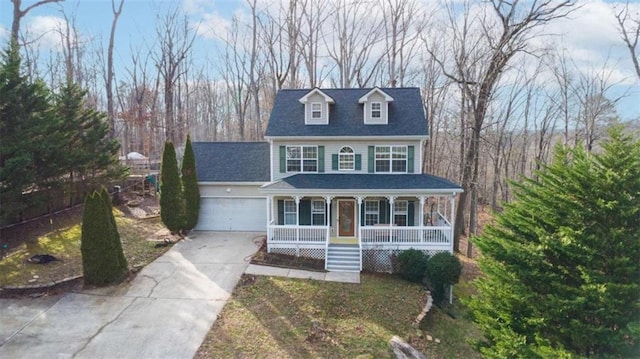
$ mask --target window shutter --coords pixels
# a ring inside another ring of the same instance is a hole
[[[308,200],[301,200],[299,206],[299,224],[302,225],[311,225],[311,200],[306,199]]]
[[[365,225],[365,201],[363,200],[360,206],[360,225],[363,226]]]
[[[325,162],[324,151],[324,146],[318,146],[318,172],[322,173],[323,172],[324,172]]]
[[[332,170],[338,171],[338,154],[332,154]]]
[[[415,214],[414,203],[413,201],[409,201],[408,203],[407,214],[407,222],[408,226],[415,226],[415,217],[414,219]]]
[[[356,154],[355,157],[355,169],[356,171],[360,171],[361,169],[361,162],[362,162],[361,158],[361,154]]]
[[[277,209],[278,217],[277,221],[278,225],[284,225],[284,200],[278,200],[277,203]]]
[[[285,173],[286,171],[286,146],[280,146],[279,149],[279,160],[280,166],[279,164],[280,169],[280,173]]]
[[[410,173],[414,173],[414,146],[408,146],[407,151],[407,172]]]
[[[380,223],[386,224],[390,224],[389,217],[389,202],[386,200],[380,200],[379,207],[380,215],[379,213]]]
[[[368,146],[368,172],[370,173],[374,173],[375,171],[375,146]]]

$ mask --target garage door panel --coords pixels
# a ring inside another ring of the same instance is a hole
[[[202,230],[241,231],[266,231],[266,201],[262,198],[202,198],[200,207],[199,222],[195,229]]]

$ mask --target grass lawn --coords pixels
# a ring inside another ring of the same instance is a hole
[[[248,357],[273,358],[380,358],[392,357],[392,352],[388,343],[392,336],[398,335],[432,358],[479,357],[466,342],[466,339],[477,334],[471,323],[463,315],[454,320],[434,306],[418,329],[412,325],[426,303],[426,294],[423,288],[390,275],[361,274],[361,284],[340,283],[272,277],[244,276],[202,344],[195,358]],[[441,340],[440,345],[426,339],[427,333]]]
[[[25,238],[24,242],[10,252],[6,258],[0,260],[0,286],[13,286],[40,285],[56,282],[66,278],[82,275],[82,263],[80,251],[81,223],[81,218],[77,218],[65,227],[59,228],[52,222],[51,227],[45,234],[34,236],[34,238]],[[155,243],[146,239],[163,228],[160,218],[140,219],[127,217],[117,209],[113,209],[124,252],[130,268],[146,265],[166,251],[167,247],[155,248]],[[42,265],[30,263],[26,260],[35,254],[50,254],[61,260]]]

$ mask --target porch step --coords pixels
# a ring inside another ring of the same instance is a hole
[[[328,245],[327,262],[327,270],[332,271],[360,272],[360,257],[359,248],[357,245],[349,244],[332,244],[334,243]]]

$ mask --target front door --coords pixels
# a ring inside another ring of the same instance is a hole
[[[338,237],[354,237],[355,231],[355,200],[338,200]]]

